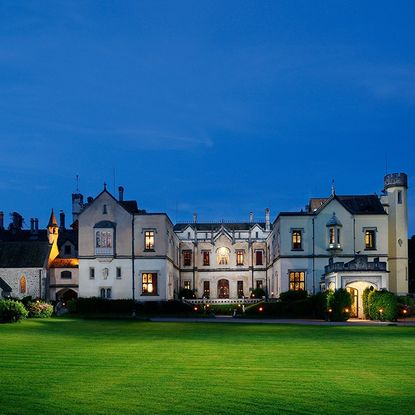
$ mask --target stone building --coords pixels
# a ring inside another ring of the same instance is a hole
[[[73,196],[79,227],[79,292],[82,297],[99,296],[106,298],[133,298],[140,301],[169,300],[178,297],[182,288],[193,290],[198,298],[221,299],[235,299],[248,296],[257,288],[263,289],[269,297],[278,297],[280,293],[289,290],[306,290],[311,294],[327,288],[347,288],[355,299],[354,310],[356,315],[361,315],[360,297],[364,288],[372,286],[378,289],[386,288],[398,294],[408,293],[408,233],[407,210],[407,176],[403,173],[385,175],[383,195],[337,195],[334,188],[330,197],[310,199],[305,210],[298,212],[281,212],[271,224],[269,208],[265,212],[265,220],[256,222],[251,214],[248,222],[228,223],[224,221],[213,223],[199,223],[195,214],[192,222],[173,225],[166,213],[150,213],[138,208],[137,201],[124,201],[124,191],[121,186],[118,200],[105,189],[95,198],[83,206],[81,194]]]

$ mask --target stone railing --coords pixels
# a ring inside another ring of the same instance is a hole
[[[246,299],[184,299],[183,297],[182,301],[185,303],[192,305],[229,305],[233,304],[238,305],[238,304],[243,305],[255,304],[260,302],[264,300],[264,298],[252,299],[244,298]]]

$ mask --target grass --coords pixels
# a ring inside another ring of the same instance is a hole
[[[19,324],[0,325],[0,414],[11,414],[258,414],[298,413],[319,414],[372,414],[413,413],[415,406],[415,327],[356,327],[188,323],[159,323],[124,321],[100,321],[67,319],[27,320]]]

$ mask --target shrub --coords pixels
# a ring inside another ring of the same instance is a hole
[[[343,289],[339,289],[335,291],[329,291],[327,295],[327,303],[329,310],[329,319],[332,321],[347,321],[350,317],[351,310],[352,298],[350,294],[347,290]]]
[[[243,313],[243,308],[241,304],[226,304],[222,305],[210,305],[207,309],[206,311],[217,315],[233,315],[235,311],[237,315]],[[203,305],[201,305],[201,309],[203,312]]]
[[[288,302],[302,300],[307,299],[308,295],[307,291],[301,290],[296,290],[298,291],[292,290],[288,290],[290,291],[282,292],[280,295],[280,300],[284,302]]]
[[[413,298],[407,295],[405,296],[398,296],[397,299],[398,304],[404,305],[412,308],[415,306],[415,302],[414,302]]]
[[[262,298],[266,296],[266,291],[261,288],[255,288],[251,293],[251,298]]]
[[[391,321],[396,320],[398,312],[398,308],[397,297],[392,293],[386,290],[379,291],[372,291],[369,295],[368,299],[369,303],[369,315],[372,320]]]
[[[363,291],[362,296],[363,307],[363,311],[365,318],[366,319],[370,319],[369,304],[369,296],[372,291],[373,291],[373,287],[369,288],[369,287]]]
[[[316,294],[310,297],[310,299],[311,307],[313,311],[313,317],[320,319],[326,319],[327,317],[327,311],[328,307],[327,302],[328,292],[326,291],[322,291],[324,292],[319,292]]]
[[[179,293],[179,299],[185,298],[186,299],[192,299],[196,298],[196,296],[193,290],[189,289],[182,289]]]
[[[27,306],[28,314],[29,318],[48,318],[52,316],[53,312],[53,306],[50,304],[46,302],[39,300],[33,302],[29,302]]]
[[[246,307],[245,311],[245,315],[255,317],[264,316],[262,317],[285,318],[310,318],[314,317],[314,311],[311,298],[303,300],[288,302],[262,302]]]
[[[7,323],[16,322],[27,317],[28,313],[24,306],[20,301],[12,300],[0,300],[0,322]]]

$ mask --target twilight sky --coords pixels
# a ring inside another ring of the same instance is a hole
[[[70,196],[76,187],[75,176],[80,175],[80,191],[86,196],[99,194],[105,180],[111,189],[121,184],[126,188],[126,199],[137,199],[141,208],[151,211],[166,211],[173,221],[191,220],[193,210],[198,212],[200,220],[246,220],[251,209],[259,219],[270,206],[273,219],[279,211],[300,210],[310,197],[329,196],[333,177],[339,194],[368,194],[381,191],[386,167],[389,172],[407,172],[411,186],[415,179],[415,47],[415,2],[329,0],[175,1],[1,1],[0,8],[0,210],[21,212],[28,225],[30,217],[39,217],[43,228],[52,207],[70,212]],[[410,188],[410,234],[415,234],[415,195]]]

